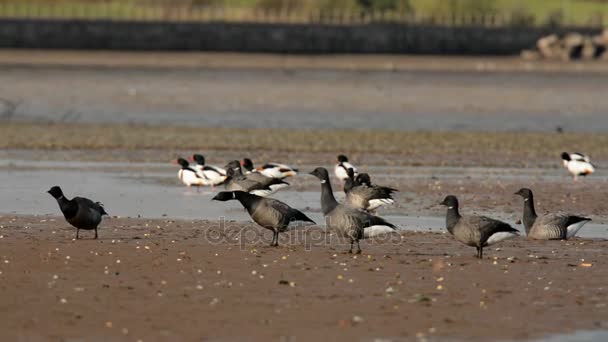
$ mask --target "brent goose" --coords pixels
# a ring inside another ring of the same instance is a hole
[[[578,176],[586,176],[594,172],[595,168],[591,162],[589,157],[581,153],[571,153],[563,152],[561,155],[563,162],[564,167],[572,174],[575,181],[578,179]]]
[[[514,194],[523,197],[524,201],[523,222],[528,238],[541,240],[564,239],[564,240],[572,238],[591,219],[572,215],[560,214],[549,214],[537,216],[534,206],[534,199],[532,191],[526,188],[522,188]]]
[[[342,181],[344,181],[349,178],[348,173],[348,168],[352,168],[355,175],[355,177],[358,173],[358,169],[349,162],[347,157],[346,156],[341,154],[342,155],[338,155],[337,159],[337,163],[334,169],[334,174],[335,172],[336,177]]]
[[[178,177],[182,183],[189,187],[194,186],[198,187],[207,185],[206,179],[199,175],[194,169],[190,167],[189,163],[187,160],[180,157],[172,163],[178,164],[182,167],[178,172]]]
[[[372,185],[368,174],[359,174],[355,179],[353,169],[349,167],[348,172],[349,178],[345,181],[344,188],[346,195],[345,203],[353,207],[369,211],[372,211],[383,205],[389,205],[394,204],[394,200],[392,197],[392,193],[398,191],[397,189],[382,186]]]
[[[252,160],[248,158],[244,158],[241,163],[242,167],[246,170],[246,174],[257,172],[267,177],[283,179],[289,177],[296,176],[298,172],[298,169],[292,167],[284,164],[271,162],[272,163],[267,163],[260,167],[254,168]]]
[[[100,224],[103,215],[108,215],[103,206],[100,202],[94,202],[86,198],[80,197],[75,197],[70,200],[65,197],[60,186],[54,186],[47,192],[54,197],[59,205],[60,209],[68,223],[77,228],[76,239],[79,239],[79,229],[90,230],[95,230],[95,239],[98,239],[98,225]]]
[[[239,161],[233,160],[226,165],[227,177],[226,181],[224,183],[226,191],[243,191],[264,197],[269,195],[281,189],[289,186],[289,184],[280,179],[267,177],[258,173],[254,173],[246,175],[243,175]]]
[[[352,253],[353,243],[357,242],[357,254],[361,253],[359,241],[365,238],[370,238],[382,234],[394,232],[396,227],[383,219],[367,212],[338,203],[335,198],[330,184],[328,171],[325,168],[319,167],[310,173],[321,181],[321,205],[323,214],[326,220],[326,224],[329,229],[334,231],[341,236],[350,239],[350,248],[349,253]]]
[[[309,222],[315,225],[315,222],[298,210],[292,208],[288,205],[278,200],[274,199],[261,197],[256,195],[241,191],[224,191],[216,195],[213,200],[221,201],[238,200],[248,212],[251,218],[259,225],[265,228],[273,231],[273,238],[271,246],[278,246],[278,241],[279,233],[284,232],[294,227],[297,222]]]
[[[369,174],[365,173],[361,173],[357,175],[355,179],[355,183],[358,185],[363,185],[372,186],[371,181]]]
[[[459,212],[459,206],[457,198],[449,194],[441,203],[441,205],[447,206],[446,225],[447,230],[460,242],[468,246],[476,247],[477,251],[477,258],[483,258],[483,248],[501,241],[519,236],[519,231],[513,228],[508,224],[501,221],[483,216],[461,216]]]
[[[206,165],[204,156],[200,154],[193,154],[189,160],[196,163],[193,168],[197,173],[199,177],[205,179],[206,183],[212,186],[212,190],[215,190],[215,186],[221,184],[225,181],[226,177],[226,170],[220,167],[212,165]]]

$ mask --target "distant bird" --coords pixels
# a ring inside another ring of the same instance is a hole
[[[352,188],[353,188],[358,185],[361,185],[356,181],[353,168],[348,168],[347,172],[348,178],[344,179],[343,189],[346,195]]]
[[[254,172],[258,172],[267,177],[283,179],[289,177],[296,176],[298,172],[298,169],[291,167],[287,165],[273,162],[264,164],[263,166],[255,168],[254,167],[252,160],[248,158],[244,158],[241,163],[242,167],[246,170],[246,174]]]
[[[295,226],[299,222],[308,222],[314,224],[316,223],[300,211],[292,208],[283,202],[275,199],[261,197],[256,195],[241,191],[224,191],[216,195],[213,200],[221,201],[238,200],[248,212],[251,218],[259,225],[265,228],[273,231],[273,239],[270,246],[278,246],[278,241],[279,233],[284,232]]]
[[[212,165],[206,165],[204,156],[200,154],[195,154],[191,156],[190,161],[197,163],[192,167],[197,173],[199,177],[204,179],[206,184],[211,185],[213,190],[215,190],[215,186],[221,184],[225,181],[226,177],[226,170],[220,167]]]
[[[554,240],[552,239],[566,240],[574,237],[579,230],[592,219],[578,216],[562,214],[549,214],[537,216],[534,206],[534,199],[532,191],[527,188],[522,188],[514,194],[521,196],[524,200],[523,222],[525,229],[528,238],[540,240]]]
[[[342,155],[338,155],[337,159],[337,163],[334,169],[334,172],[337,178],[341,180],[343,183],[348,177],[348,169],[352,167],[355,177],[358,173],[358,169],[349,162],[347,157],[346,156],[341,154]]]
[[[181,167],[177,174],[180,181],[184,184],[189,187],[196,186],[198,191],[200,186],[204,186],[208,184],[206,179],[199,175],[196,170],[192,168],[187,160],[180,157],[172,163],[180,165]]]
[[[252,173],[247,175],[243,175],[240,162],[236,160],[233,160],[226,165],[227,177],[226,181],[224,183],[225,189],[229,191],[243,191],[264,197],[270,195],[279,190],[289,186],[289,183],[285,182],[281,179],[271,178],[258,173]]]
[[[586,176],[594,172],[595,170],[594,166],[591,163],[589,157],[583,154],[579,153],[571,153],[563,152],[561,155],[563,162],[564,167],[572,174],[575,181],[578,179],[578,176]]]
[[[344,203],[352,207],[368,211],[372,211],[383,205],[390,205],[394,204],[394,200],[392,197],[393,192],[399,191],[396,189],[387,187],[372,185],[368,174],[360,174],[353,180],[354,172],[350,167],[347,171],[349,178],[345,179],[344,188],[346,195]],[[366,177],[359,177],[363,175]]]
[[[79,229],[90,230],[95,230],[95,239],[98,239],[98,227],[104,215],[108,215],[103,206],[100,202],[94,202],[86,198],[80,197],[75,197],[70,200],[66,198],[62,190],[59,186],[54,186],[47,192],[54,197],[59,205],[60,209],[68,223],[77,228],[76,239],[79,239]]]
[[[323,214],[326,220],[326,224],[329,229],[335,231],[337,234],[350,240],[350,248],[349,253],[352,253],[354,243],[357,243],[357,254],[361,253],[359,241],[365,238],[370,238],[378,235],[395,232],[396,227],[392,224],[379,217],[373,215],[362,210],[356,209],[349,206],[338,203],[335,198],[330,184],[328,171],[324,168],[320,167],[309,173],[321,180],[321,205]]]
[[[368,173],[361,173],[357,175],[355,179],[355,183],[358,185],[363,185],[372,186],[371,179]]]
[[[459,204],[456,196],[448,195],[441,203],[441,205],[447,206],[446,225],[447,230],[453,235],[456,240],[468,246],[476,247],[477,251],[477,258],[483,258],[483,248],[504,240],[519,236],[519,231],[513,228],[508,224],[504,222],[483,216],[461,216],[459,212]]]

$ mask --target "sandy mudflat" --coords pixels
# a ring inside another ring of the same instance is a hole
[[[317,228],[283,237],[280,248],[267,248],[269,234],[262,241],[258,228],[230,222],[224,229],[215,221],[181,221],[111,218],[105,221],[98,241],[90,240],[86,231],[83,240],[73,241],[74,232],[58,217],[34,216],[2,216],[1,221],[0,299],[3,315],[0,325],[4,340],[116,340],[120,341],[235,340],[244,338],[298,340],[327,339],[350,340],[372,340],[376,338],[403,340],[421,338],[458,340],[519,339],[591,329],[607,329],[608,306],[606,281],[608,240],[584,240],[540,242],[520,240],[503,243],[499,249],[488,249],[484,260],[473,259],[474,250],[459,244],[442,234],[406,233],[390,241],[363,244],[364,253],[356,257],[343,253],[346,247],[335,242],[327,245]]]
[[[435,56],[304,56],[174,53],[140,53],[0,50],[0,83],[5,84],[0,95],[0,118],[31,121],[41,120],[57,122],[129,123],[202,127],[345,129],[389,129],[399,131],[426,130],[553,131],[560,125],[567,132],[600,132],[608,130],[608,100],[605,95],[605,85],[608,81],[608,63],[525,62],[515,58],[458,58]],[[6,100],[15,110],[7,110]]]

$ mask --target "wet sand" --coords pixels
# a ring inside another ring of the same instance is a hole
[[[608,130],[605,114],[608,109],[604,88],[608,80],[608,63],[562,63],[526,62],[513,58],[451,58],[432,56],[327,56],[323,57],[219,54],[159,53],[99,53],[16,51],[0,52],[0,84],[11,85],[2,88],[1,98],[17,106],[15,111],[5,111],[0,100],[0,117],[16,120],[41,120],[57,122],[126,123],[212,127],[316,129],[389,129],[398,131],[431,130],[551,131],[561,125],[566,131],[597,132]]]
[[[313,227],[306,231],[301,229],[282,237],[280,248],[266,247],[270,236],[251,226],[230,222],[222,229],[216,221],[183,221],[110,218],[104,221],[99,240],[90,240],[90,232],[83,232],[83,240],[73,241],[74,232],[61,218],[50,216],[1,216],[2,259],[0,281],[3,316],[0,326],[7,340],[54,341],[80,339],[129,341],[273,339],[296,340],[326,339],[347,340],[410,340],[414,339],[449,340],[521,339],[593,329],[607,329],[608,306],[606,280],[608,241],[584,240],[542,242],[515,240],[487,249],[485,258],[479,261],[473,257],[474,251],[451,240],[446,234],[406,233],[392,240],[363,244],[364,254],[355,257],[344,253],[346,247],[335,241],[327,245],[321,231]]]

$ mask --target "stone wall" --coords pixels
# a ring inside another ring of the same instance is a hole
[[[59,20],[15,20],[1,19],[0,24],[0,47],[13,48],[66,49],[153,50],[184,50],[312,54],[343,53],[444,54],[467,55],[515,55],[527,48],[533,47],[539,38],[550,33],[560,34],[573,31],[589,34],[596,34],[601,30],[568,28],[483,27],[479,26],[452,27],[425,25],[386,24],[338,25],[308,24],[277,24],[200,22],[194,23],[170,22]]]

